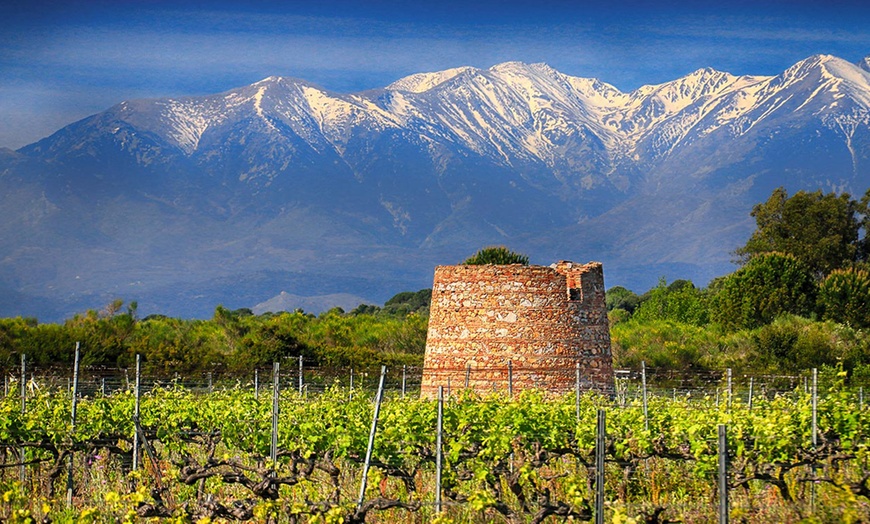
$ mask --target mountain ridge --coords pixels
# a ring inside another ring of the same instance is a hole
[[[623,92],[602,80],[566,75],[545,64],[501,63],[486,69],[463,67],[406,76],[383,88],[356,93],[336,93],[299,79],[274,76],[214,95],[125,101],[16,151],[0,151],[1,227],[0,285],[20,297],[0,304],[0,314],[41,314],[39,307],[16,308],[17,304],[44,301],[51,319],[122,296],[168,313],[205,316],[216,304],[191,306],[193,297],[247,301],[227,306],[251,307],[284,290],[290,295],[307,296],[345,292],[377,302],[402,290],[428,287],[433,265],[458,261],[485,244],[509,244],[547,263],[564,258],[603,260],[616,284],[650,287],[661,275],[705,281],[730,269],[730,254],[752,231],[748,211],[775,187],[862,193],[870,184],[870,57],[854,65],[831,55],[814,55],[773,76],[736,75],[704,67],[672,81]],[[243,290],[220,290],[236,274]],[[388,280],[401,288],[382,289]]]

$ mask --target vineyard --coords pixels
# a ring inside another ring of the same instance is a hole
[[[23,385],[9,377],[0,406],[0,494],[0,522],[232,522],[538,522],[564,520],[627,523],[716,522],[719,502],[725,499],[733,522],[865,522],[870,520],[870,468],[867,449],[869,416],[861,392],[845,387],[843,377],[829,377],[816,395],[799,383],[788,389],[756,389],[752,398],[724,386],[708,392],[661,389],[647,398],[631,383],[606,394],[570,391],[551,397],[533,391],[474,394],[455,384],[442,401],[418,399],[396,375],[382,402],[371,386],[378,375],[358,376],[353,390],[344,378],[310,392],[292,377],[264,373],[261,380],[203,385],[196,389],[171,381],[138,389],[127,382],[80,388],[31,379]],[[720,424],[727,428],[726,500],[718,483],[720,452],[717,439]],[[606,432],[597,432],[600,409],[606,416]],[[596,493],[603,493],[603,514],[596,515]],[[596,467],[597,449],[602,450],[603,469]]]

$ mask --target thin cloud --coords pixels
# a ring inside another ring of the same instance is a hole
[[[845,44],[865,44],[870,41],[870,29],[857,30],[853,29],[790,27],[769,27],[776,24],[766,24],[760,28],[745,24],[734,22],[730,24],[711,23],[702,27],[698,24],[675,25],[667,28],[652,26],[645,28],[650,35],[654,35],[689,38],[724,39],[739,41],[778,42],[825,42]]]

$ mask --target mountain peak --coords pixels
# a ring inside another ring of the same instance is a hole
[[[715,91],[734,82],[738,78],[729,73],[717,70],[709,67],[705,67],[697,70],[671,83],[689,84],[699,86],[700,92],[693,95],[694,96],[701,94],[709,94],[710,91]]]
[[[848,62],[838,57],[827,54],[814,54],[798,62],[787,71],[798,69],[824,68],[831,64],[840,64],[844,63],[848,64]]]
[[[441,71],[425,73],[417,73],[402,78],[392,83],[386,87],[387,90],[396,91],[403,91],[415,93],[421,93],[429,90],[448,81],[465,72],[475,70],[475,68],[468,66],[462,66]]]
[[[868,100],[866,90],[870,87],[865,70],[860,64],[854,64],[835,56],[822,54],[809,57],[797,63],[778,76],[779,81],[786,85],[796,82],[809,82],[810,86],[822,83],[834,86],[852,86],[845,88],[851,92],[855,92],[862,100]],[[838,91],[840,87],[835,87]]]
[[[251,85],[256,85],[269,84],[278,82],[282,80],[282,76],[272,75],[254,83]]]
[[[870,55],[866,56],[860,61],[857,64],[859,68],[865,71],[870,72]]]
[[[542,62],[530,64],[519,61],[509,61],[494,65],[488,70],[495,73],[512,73],[516,74],[543,73],[549,75],[551,75],[558,72],[547,64]]]
[[[270,88],[280,88],[284,89],[298,87],[310,87],[322,90],[324,89],[309,81],[300,78],[285,76],[273,75],[248,85],[231,90],[228,92],[245,92],[253,90],[259,90],[263,89],[270,90]]]
[[[492,71],[508,70],[527,69],[531,66],[525,62],[519,61],[507,61],[500,63],[494,65],[489,68]]]
[[[675,80],[657,85],[642,86],[632,93],[631,97],[636,100],[651,97],[664,110],[664,114],[674,114],[684,109],[704,97],[716,96],[730,89],[738,81],[738,77],[706,66]]]
[[[734,76],[729,73],[717,70],[711,67],[703,67],[705,68],[700,68],[694,71],[685,77],[683,78],[708,78],[715,77],[717,78],[725,76]]]

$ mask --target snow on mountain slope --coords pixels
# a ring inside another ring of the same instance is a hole
[[[602,142],[616,143],[610,132],[600,121],[599,112],[586,98],[598,101],[605,96],[593,92],[595,88],[614,90],[605,84],[589,81],[583,91],[574,88],[571,77],[562,74],[543,64],[528,65],[509,61],[486,70],[467,68],[425,91],[417,93],[386,91],[390,94],[382,100],[383,107],[401,118],[404,125],[430,140],[461,148],[489,158],[503,166],[539,164],[552,169],[590,151],[606,160],[608,147]]]
[[[852,64],[831,56],[815,56],[802,61],[776,77],[722,77],[698,96],[687,97],[691,102],[673,113],[662,116],[659,121],[646,130],[646,134],[638,144],[639,148],[653,158],[666,156],[676,149],[687,147],[696,141],[720,132],[731,138],[739,137],[765,126],[812,127],[819,124],[832,128],[842,121],[856,121],[867,126],[867,110],[870,106],[870,86],[867,75]],[[633,123],[644,119],[635,117]],[[643,103],[647,103],[652,98],[647,97]]]
[[[835,57],[829,57],[821,65],[833,83],[831,91],[845,95],[851,98],[864,107],[870,107],[870,71],[865,70],[860,67],[856,69],[854,65]]]
[[[707,68],[664,83],[624,92],[598,79],[568,76],[544,64],[507,62],[484,69],[466,67],[408,76],[378,90],[343,95],[295,78],[275,77],[210,96],[127,101],[64,128],[44,140],[0,156],[0,195],[6,195],[0,222],[7,224],[3,252],[20,254],[0,260],[0,288],[41,298],[66,293],[65,303],[78,306],[104,288],[125,297],[131,282],[142,282],[146,298],[187,311],[209,281],[208,308],[238,293],[255,304],[285,288],[305,296],[345,290],[366,297],[375,290],[402,289],[431,277],[431,265],[464,258],[472,247],[504,242],[541,260],[593,256],[606,262],[609,273],[647,287],[663,276],[705,280],[729,270],[730,252],[750,234],[752,205],[767,198],[774,187],[864,192],[870,182],[870,59],[857,64],[822,55],[810,57],[776,76],[739,76]],[[294,285],[273,282],[289,278]]]
[[[728,104],[720,109],[716,117],[721,124],[728,125],[733,135],[739,136],[774,119],[781,126],[783,121],[800,122],[806,126],[816,122],[832,129],[844,122],[867,125],[870,108],[870,76],[853,65],[836,57],[820,55],[799,62],[781,74],[731,93],[726,100]]]
[[[845,122],[865,123],[870,100],[870,72],[830,55],[807,58],[776,77],[737,76],[707,68],[663,84],[643,86],[627,94],[599,80],[567,76],[544,64],[502,63],[485,70],[467,67],[410,75],[378,91],[347,95],[334,93],[297,79],[274,77],[221,94],[206,97],[125,102],[115,108],[116,118],[159,136],[191,157],[201,149],[203,137],[240,124],[274,142],[289,144],[300,154],[308,147],[316,154],[330,153],[345,158],[349,142],[365,135],[371,140],[390,131],[450,150],[458,148],[506,167],[539,164],[551,169],[571,171],[581,156],[602,169],[624,162],[655,162],[677,149],[724,128],[732,136],[741,136],[769,118],[794,118],[789,114],[812,108],[813,114],[824,115],[830,128]]]
[[[414,93],[419,93],[427,91],[460,74],[473,69],[472,67],[463,67],[453,68],[442,71],[429,73],[419,73],[413,74],[398,80],[386,87],[386,89],[394,91],[404,91]]]

